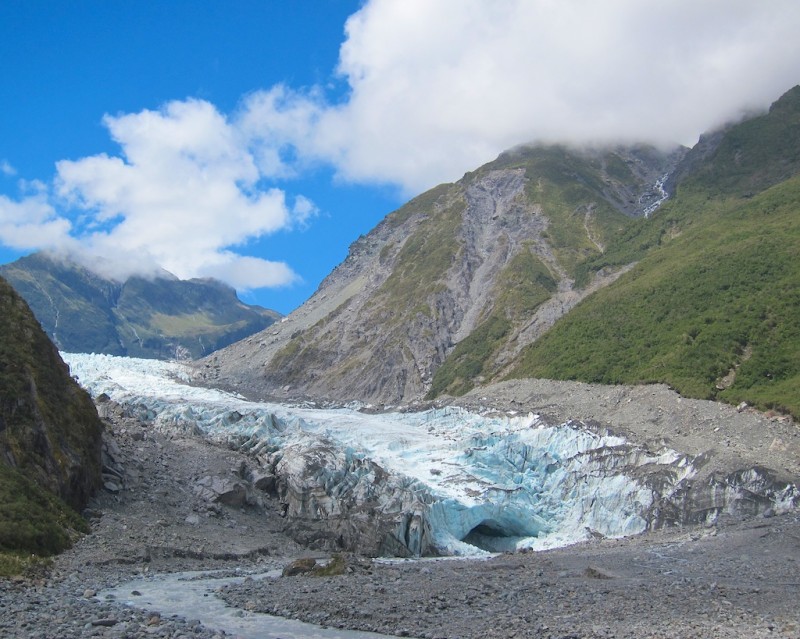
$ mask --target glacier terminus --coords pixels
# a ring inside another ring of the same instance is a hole
[[[416,411],[373,413],[355,405],[334,408],[254,402],[220,390],[192,385],[190,370],[181,363],[98,355],[62,353],[73,374],[96,400],[104,395],[147,426],[169,436],[192,436],[248,453],[271,494],[280,500],[291,534],[327,550],[344,549],[374,556],[416,557],[435,555],[471,556],[526,549],[537,550],[576,543],[594,537],[621,537],[643,533],[647,528],[680,522],[688,501],[708,500],[708,507],[690,510],[711,520],[724,511],[742,507],[742,495],[747,495],[746,507],[789,509],[799,500],[796,486],[771,484],[755,469],[699,487],[691,485],[698,460],[666,448],[652,450],[630,444],[624,439],[576,420],[552,425],[535,413],[472,412],[452,406]]]

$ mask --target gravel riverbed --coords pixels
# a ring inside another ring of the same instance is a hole
[[[333,627],[376,631],[401,636],[438,638],[519,637],[554,638],[775,637],[800,638],[800,512],[743,520],[725,518],[705,527],[664,530],[625,540],[601,540],[539,553],[506,554],[483,560],[435,560],[378,563],[349,557],[345,575],[326,577],[299,576],[257,580],[222,587],[217,595],[247,616],[265,612]],[[263,508],[210,506],[192,488],[202,476],[229,476],[245,458],[234,451],[217,448],[192,437],[164,437],[131,420],[114,415],[109,426],[126,470],[125,486],[117,493],[102,491],[89,509],[92,532],[36,574],[0,582],[0,637],[31,638],[113,637],[118,638],[236,636],[212,621],[172,616],[157,605],[130,607],[118,599],[103,599],[102,591],[136,577],[187,570],[221,570],[241,575],[281,568],[300,556],[323,557],[298,545],[285,534],[279,505],[267,502]],[[524,387],[516,384],[500,389],[493,401],[499,409],[535,410],[560,419],[562,411],[581,411],[576,417],[600,421],[640,442],[666,440],[677,449],[715,448],[720,469],[760,460],[796,482],[800,460],[797,425],[786,419],[676,398],[668,389],[587,388],[568,391],[560,387]],[[461,401],[474,409],[493,403],[475,394]]]
[[[248,582],[225,588],[222,596],[231,605],[330,625],[431,639],[505,637],[555,638],[702,637],[800,637],[800,521],[796,515],[689,531],[669,531],[624,541],[601,541],[541,553],[509,554],[482,561],[468,560],[416,561],[374,565],[337,577],[322,578],[307,576]]]

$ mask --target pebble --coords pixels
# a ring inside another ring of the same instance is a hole
[[[783,516],[781,535],[764,535],[759,521],[741,523],[717,534],[693,541],[691,531],[654,534],[649,540],[604,541],[539,553],[501,555],[490,560],[437,561],[394,565],[378,564],[341,576],[325,578],[306,576],[259,581],[251,580],[224,588],[219,594],[231,606],[336,626],[400,636],[473,639],[502,638],[663,639],[667,637],[706,639],[799,639],[795,592],[774,584],[752,587],[759,571],[768,571],[775,582],[793,582],[793,558],[800,555],[800,547],[788,540],[800,537],[800,515]],[[757,564],[739,550],[746,548],[762,557]],[[755,610],[755,614],[742,615],[742,610]]]
[[[162,619],[158,614],[128,607],[113,601],[102,601],[95,599],[96,593],[90,589],[79,591],[81,595],[76,597],[74,576],[61,581],[56,581],[43,587],[24,582],[0,579],[0,637],[19,639],[77,639],[85,637],[122,637],[131,639],[191,637],[195,639],[221,639],[226,636],[218,629],[206,629],[195,620],[191,622],[177,618]]]

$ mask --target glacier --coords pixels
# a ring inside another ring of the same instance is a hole
[[[575,543],[597,536],[618,538],[646,531],[661,494],[642,469],[669,469],[670,486],[693,475],[691,460],[668,448],[655,452],[633,446],[623,438],[587,429],[580,421],[551,425],[535,414],[476,413],[452,406],[415,412],[370,413],[353,406],[332,408],[252,402],[226,391],[192,385],[191,369],[180,363],[90,354],[61,353],[74,378],[96,398],[105,395],[143,423],[171,436],[196,436],[246,452],[267,472],[273,473],[288,517],[329,526],[333,536],[346,546],[359,546],[367,535],[378,535],[367,552],[393,556],[474,555],[525,549],[542,549]]]

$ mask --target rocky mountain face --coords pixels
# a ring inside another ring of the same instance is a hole
[[[28,303],[44,329],[60,350],[70,352],[91,352],[160,359],[201,357],[269,326],[281,317],[276,312],[242,303],[232,288],[212,279],[179,280],[167,272],[156,278],[129,277],[124,283],[105,278],[68,259],[38,252],[0,267],[0,272]]]
[[[440,185],[387,216],[374,230],[353,244],[347,259],[332,272],[310,300],[281,323],[206,360],[199,376],[255,396],[294,397],[391,405],[463,393],[508,377],[541,377],[611,384],[664,382],[688,396],[752,405],[800,415],[800,340],[796,304],[800,267],[792,256],[800,236],[797,211],[800,206],[800,86],[781,97],[768,112],[703,136],[694,148],[665,153],[646,147],[580,150],[557,146],[515,148],[453,184]]]
[[[69,530],[86,526],[65,504],[80,512],[101,482],[101,442],[102,426],[91,398],[71,377],[57,350],[44,333],[25,302],[6,281],[0,278],[0,560],[4,552],[19,552],[46,555],[60,550],[69,545]]]
[[[667,153],[644,147],[580,151],[557,147],[516,148],[453,184],[444,184],[410,201],[351,246],[347,259],[335,269],[309,301],[282,322],[207,359],[202,376],[254,395],[310,396],[340,400],[353,399],[390,404],[424,397],[427,393],[462,392],[505,369],[521,349],[593,290],[614,280],[625,268],[603,272],[586,288],[574,287],[575,267],[589,256],[601,253],[607,243],[664,196],[659,184],[683,155],[683,150]]]

